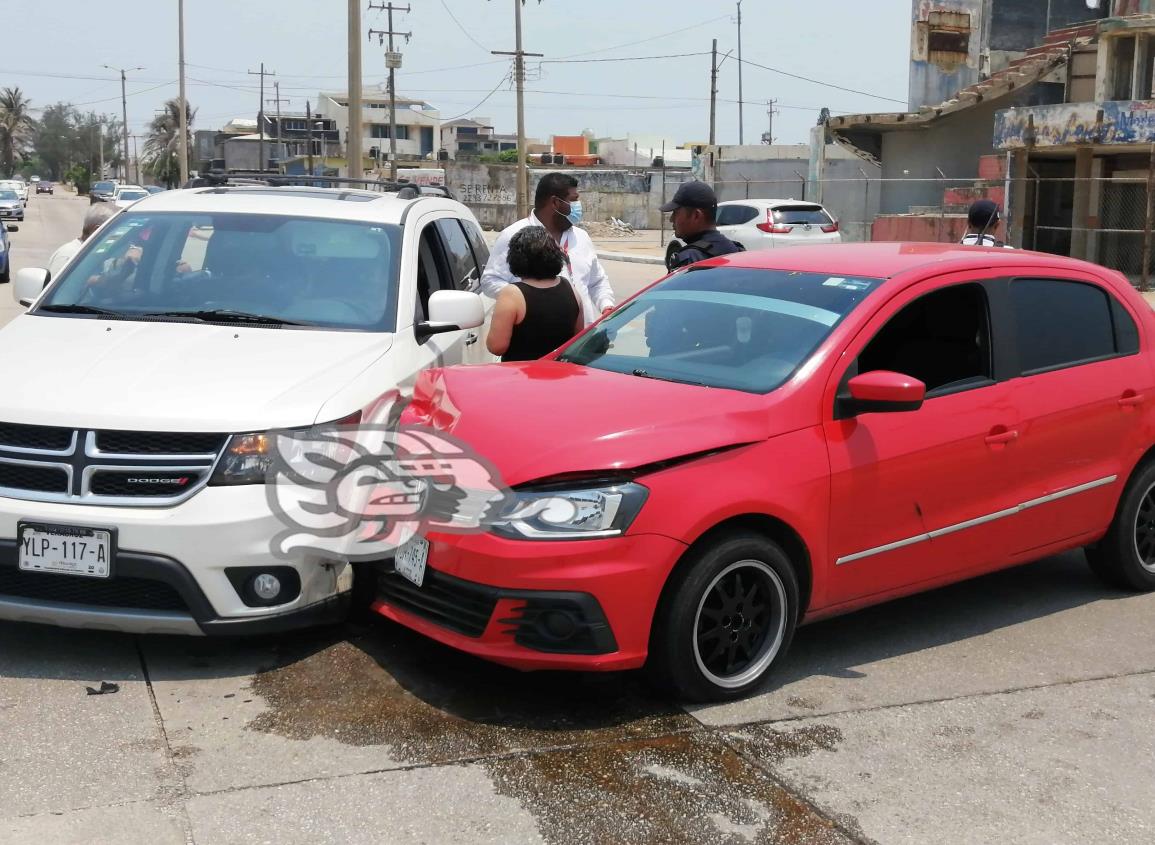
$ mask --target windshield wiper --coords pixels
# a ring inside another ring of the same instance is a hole
[[[632,375],[640,377],[696,386],[710,386],[703,382],[667,376],[663,376],[655,375],[642,368],[637,368],[632,371]]]
[[[205,322],[232,322],[271,326],[301,326],[306,324],[274,317],[247,312],[228,309],[211,309],[209,310],[183,311],[149,312],[138,315],[144,317],[163,317],[182,318]]]
[[[61,303],[59,304],[48,304],[40,306],[36,309],[39,312],[81,314],[85,314],[109,316],[125,316],[122,312],[118,312],[93,306],[71,303]]]

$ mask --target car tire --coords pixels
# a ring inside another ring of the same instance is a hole
[[[1155,592],[1155,460],[1143,465],[1134,473],[1122,495],[1114,518],[1103,539],[1085,549],[1085,555],[1093,571],[1109,585],[1136,592]]]
[[[780,546],[760,534],[747,531],[725,533],[688,552],[667,584],[654,619],[646,670],[653,684],[683,700],[701,702],[734,700],[743,697],[760,685],[788,649],[799,617],[800,592],[794,566]]]

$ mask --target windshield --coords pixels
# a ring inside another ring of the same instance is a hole
[[[92,186],[92,190],[106,192],[113,190],[115,183],[107,181],[101,181],[96,183]]]
[[[0,190],[0,201],[9,201],[18,200],[19,198],[17,193],[11,190],[5,189]]]
[[[394,226],[273,215],[156,213],[125,211],[99,233],[57,279],[35,312],[85,312],[131,317],[162,315],[171,319],[210,319],[214,322],[255,323],[254,316],[267,322],[368,331],[394,330],[400,230]]]
[[[677,273],[625,305],[568,348],[558,360],[626,374],[765,394],[783,384],[816,350],[837,324],[882,283],[882,279],[841,277],[775,270],[721,267]]]
[[[122,191],[117,194],[117,200],[137,200],[148,196],[148,192],[143,190],[139,191]]]

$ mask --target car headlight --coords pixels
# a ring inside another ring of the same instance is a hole
[[[504,537],[535,540],[590,539],[618,536],[624,533],[639,513],[648,496],[647,488],[631,482],[626,483],[581,489],[528,491],[515,491],[515,500],[490,527],[492,532]]]
[[[280,430],[276,433],[266,432],[231,435],[208,484],[215,486],[226,486],[260,484],[266,484],[275,456],[274,451],[277,445],[277,434],[291,434],[301,437],[300,444],[308,443],[311,434],[332,431],[340,427],[355,425],[361,421],[361,413],[357,412],[341,420],[298,429]],[[291,456],[281,456],[284,461]]]

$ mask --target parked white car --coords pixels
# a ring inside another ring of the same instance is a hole
[[[113,195],[112,201],[118,208],[125,209],[132,205],[136,202],[149,196],[150,194],[144,187],[132,185],[125,185],[118,187]]]
[[[269,433],[290,428],[308,433],[332,422],[377,422],[428,365],[491,361],[481,336],[488,302],[476,293],[488,251],[476,218],[459,202],[431,197],[403,200],[394,195],[345,189],[229,187],[164,192],[141,200],[104,225],[45,290],[45,270],[25,269],[15,275],[14,296],[29,309],[0,332],[0,619],[129,631],[200,635],[269,632],[329,622],[346,614],[361,563],[306,549],[274,554],[274,538],[288,530],[267,484],[276,441]]]
[[[731,240],[741,243],[748,251],[796,246],[841,243],[840,225],[827,210],[819,204],[789,200],[766,199],[719,202],[717,221],[718,230]]]

